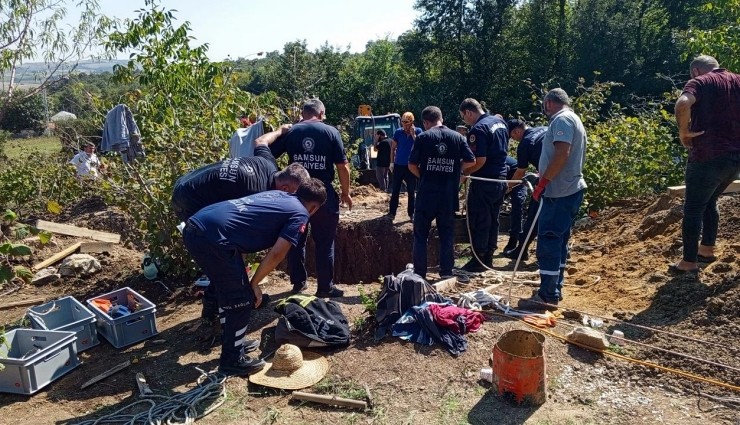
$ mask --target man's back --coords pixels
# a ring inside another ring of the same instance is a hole
[[[486,161],[482,167],[472,174],[472,176],[495,179],[505,177],[506,173],[506,167],[505,162],[507,155],[509,135],[505,122],[501,118],[484,113],[470,129],[468,137],[468,142],[471,149],[474,153],[476,157],[485,157]]]
[[[544,139],[547,129],[546,125],[540,127],[528,128],[525,130],[521,141],[517,147],[517,167],[522,169],[527,168],[530,164],[539,170],[539,163],[542,150],[542,140]]]
[[[334,179],[334,164],[343,163],[347,161],[342,141],[338,131],[334,128],[316,119],[311,119],[294,124],[288,133],[278,139],[271,147],[273,154],[277,157],[287,152],[290,162],[297,162],[304,166],[311,176],[324,182],[328,191]]]
[[[720,156],[725,153],[736,152],[740,151],[740,75],[719,68],[690,80],[683,89],[683,93],[689,93],[695,97],[696,101],[691,110],[691,131],[697,132],[704,131],[704,134],[694,137],[692,148],[689,152],[690,160],[707,160]]]
[[[267,146],[258,146],[255,150],[255,156],[229,159],[201,167],[181,177],[176,183],[173,192],[173,203],[186,210],[183,215],[188,216],[193,214],[202,208],[214,203],[246,196],[265,191],[271,188],[273,184],[274,174],[278,171],[275,160]]]
[[[390,163],[391,141],[388,137],[381,139],[377,144],[376,149],[377,150],[376,165],[378,167],[389,167]]]
[[[586,184],[583,178],[583,167],[585,162],[586,144],[586,131],[578,115],[569,108],[565,108],[552,115],[549,127],[545,134],[542,144],[542,152],[539,164],[539,171],[546,171],[555,151],[554,142],[564,142],[570,144],[570,153],[566,162],[562,169],[554,179],[548,184],[545,196],[550,197],[565,197],[586,188]]]

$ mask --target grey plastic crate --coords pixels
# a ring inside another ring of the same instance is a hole
[[[27,310],[27,314],[34,329],[67,331],[75,332],[77,337],[76,345],[78,353],[90,348],[99,344],[99,340],[97,334],[95,315],[83,305],[73,297],[69,296],[41,305],[32,307]]]
[[[125,287],[115,291],[89,299],[86,302],[97,319],[97,332],[112,344],[116,349],[136,343],[151,337],[158,333],[155,320],[156,306],[148,300],[129,287]],[[114,304],[126,306],[132,313],[126,316],[114,318],[98,308],[92,302],[97,299],[107,299]]]
[[[7,343],[0,345],[0,363],[4,366],[0,372],[0,392],[31,395],[76,367],[80,365],[75,345],[76,337],[74,332],[25,329],[16,329],[6,333]]]

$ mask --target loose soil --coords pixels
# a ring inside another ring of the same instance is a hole
[[[289,393],[256,387],[240,377],[227,380],[228,401],[198,423],[209,424],[587,424],[702,423],[739,424],[738,392],[574,347],[548,335],[545,344],[548,400],[543,406],[516,406],[479,380],[479,369],[487,366],[493,344],[504,331],[529,328],[520,322],[494,315],[477,333],[468,335],[469,350],[455,359],[439,346],[421,347],[388,337],[379,343],[372,341],[373,328],[359,296],[379,290],[378,275],[401,270],[411,257],[411,225],[405,214],[405,197],[394,222],[382,217],[387,211],[388,195],[365,186],[355,189],[353,211],[342,211],[336,259],[346,297],[338,299],[353,328],[353,342],[345,349],[326,351],[331,367],[326,379],[312,390],[357,397],[369,388],[374,406],[366,412],[289,402]],[[562,306],[606,319],[604,329],[621,329],[632,342],[616,350],[622,354],[740,387],[740,372],[702,362],[704,358],[739,370],[740,298],[737,258],[740,254],[740,196],[725,196],[720,199],[721,228],[718,240],[718,261],[702,270],[697,280],[667,276],[667,266],[680,258],[681,200],[662,198],[627,200],[605,209],[597,218],[577,223]],[[146,281],[140,274],[141,251],[132,240],[106,254],[93,254],[103,263],[103,271],[89,278],[73,278],[42,287],[26,285],[8,294],[9,288],[0,289],[0,305],[35,298],[53,299],[71,294],[81,301],[129,285],[157,305],[158,336],[124,349],[115,349],[106,342],[80,354],[83,365],[31,397],[0,393],[0,424],[72,423],[96,418],[138,400],[134,373],[143,372],[155,393],[164,394],[193,388],[200,373],[196,368],[211,370],[217,366],[219,348],[205,349],[193,329],[198,322],[200,304],[189,281]],[[56,220],[105,231],[121,232],[125,241],[133,228],[123,214],[94,199],[68,208]],[[278,315],[269,308],[258,309],[252,316],[248,337],[262,339],[261,353],[266,354],[277,348],[272,338]],[[287,295],[291,285],[283,272],[273,272],[263,289],[275,301]],[[52,244],[36,248],[29,265],[48,257],[78,240],[56,235]],[[510,283],[489,272],[472,280],[462,291],[499,284],[493,291],[505,295]],[[134,362],[129,368],[84,390],[78,389],[84,381],[127,359]],[[0,322],[8,330],[24,324],[25,307],[3,310]],[[552,332],[563,335],[578,323],[578,319],[561,318]],[[513,269],[512,260],[495,258],[495,267],[505,273]],[[533,287],[514,285],[513,296],[528,296]],[[521,271],[537,271],[533,253]],[[691,337],[695,340],[648,330],[645,326]],[[691,355],[693,359],[653,348]],[[504,245],[509,236],[502,235],[498,246]],[[315,281],[311,281],[309,293],[316,289]]]

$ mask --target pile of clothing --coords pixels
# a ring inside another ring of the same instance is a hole
[[[396,276],[389,275],[384,278],[384,286],[379,298],[376,319],[378,327],[375,337],[376,341],[385,337],[390,328],[392,335],[410,341],[426,345],[441,344],[453,355],[458,355],[467,350],[467,341],[464,336],[467,332],[475,332],[480,328],[485,319],[481,313],[462,307],[455,306],[450,300],[437,293],[435,289],[420,276],[414,273],[412,269],[408,269]]]

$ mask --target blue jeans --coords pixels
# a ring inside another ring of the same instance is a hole
[[[408,199],[407,212],[410,217],[413,216],[415,208],[415,196],[417,180],[416,176],[411,173],[407,165],[403,165],[395,164],[392,176],[392,190],[389,209],[389,214],[395,216],[398,208],[400,191],[403,182],[405,181],[407,189]]]
[[[241,254],[237,249],[210,243],[196,226],[189,223],[183,231],[183,239],[186,247],[195,261],[210,280],[210,286],[214,289],[223,331],[220,365],[231,365],[237,362],[242,354],[243,338],[246,333],[251,313],[254,307],[255,295],[251,288]]]
[[[483,257],[491,255],[496,251],[497,247],[499,220],[499,215],[506,191],[506,184],[480,181],[471,181],[468,196],[468,215],[470,226],[472,239],[471,244],[476,254],[483,259]]]
[[[734,152],[711,160],[698,162],[691,162],[687,164],[685,176],[686,185],[682,231],[683,245],[683,260],[687,262],[697,262],[699,236],[701,233],[701,244],[705,246],[715,246],[719,221],[719,211],[717,205],[717,199],[740,173],[740,152]]]
[[[337,227],[339,220],[339,199],[337,193],[331,188],[327,194],[327,201],[309,218],[309,225],[315,246],[315,260],[318,288],[318,292],[327,292],[333,288],[334,266],[334,252]],[[290,279],[294,289],[299,289],[306,283],[307,273],[305,266],[305,248],[308,232],[304,232],[297,245],[288,252],[288,264]]]
[[[437,228],[440,246],[439,252],[440,270],[440,276],[451,275],[454,262],[454,229],[455,215],[453,211],[443,211],[423,210],[417,209],[414,215],[414,233],[413,254],[414,272],[424,278],[426,278],[427,266],[427,250],[429,233],[430,233],[432,220],[436,221]]]
[[[538,294],[545,301],[552,304],[557,304],[560,298],[564,277],[564,272],[568,255],[568,243],[571,233],[571,228],[584,197],[584,189],[571,195],[559,198],[541,197],[542,208],[539,216],[538,241],[536,252],[539,265],[541,282]]]

